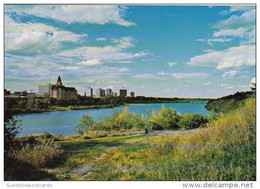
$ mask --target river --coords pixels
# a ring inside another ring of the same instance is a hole
[[[65,111],[53,112],[39,113],[27,114],[19,115],[18,118],[22,120],[22,130],[19,134],[19,136],[34,134],[38,134],[46,132],[49,132],[53,134],[60,134],[65,136],[74,134],[75,127],[80,121],[83,115],[88,115],[92,116],[97,121],[99,117],[103,118],[107,116],[111,116],[114,110],[121,111],[124,107],[116,107],[114,108],[99,109],[79,110]],[[146,114],[147,108],[152,113],[152,109],[159,110],[161,109],[163,104],[167,108],[173,108],[182,115],[186,113],[199,113],[203,115],[206,115],[210,113],[205,107],[206,101],[202,102],[196,101],[192,103],[166,103],[146,104],[142,104],[128,105],[128,110],[132,113]]]

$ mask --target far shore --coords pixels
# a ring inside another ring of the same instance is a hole
[[[163,100],[159,102],[158,101],[156,102],[149,101],[145,102],[134,102],[115,105],[111,104],[97,105],[82,105],[84,106],[78,105],[74,106],[72,105],[64,107],[62,106],[53,106],[48,109],[24,109],[18,110],[19,109],[14,109],[4,110],[8,113],[15,115],[29,114],[38,113],[54,112],[65,111],[81,110],[96,109],[100,109],[113,108],[123,106],[129,106],[151,104],[171,103],[191,103],[195,101],[208,101],[208,99],[179,99],[176,101],[167,101]]]

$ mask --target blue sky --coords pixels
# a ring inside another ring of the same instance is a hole
[[[250,82],[255,78],[255,6],[240,6],[236,7],[224,6],[123,6],[111,5],[107,6],[101,5],[40,5],[35,6],[27,5],[5,5],[5,88],[12,91],[19,90],[37,91],[38,84],[47,82],[55,83],[60,74],[65,86],[75,86],[80,94],[88,91],[88,87],[99,88],[112,88],[116,93],[122,86],[131,91],[135,91],[136,95],[179,97],[218,97],[236,92],[250,90]]]

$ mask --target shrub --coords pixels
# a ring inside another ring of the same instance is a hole
[[[109,123],[110,125],[111,123],[111,127],[114,131],[115,130],[125,129],[125,130],[133,128],[133,124],[131,120],[132,119],[132,115],[129,111],[127,107],[124,107],[122,113],[114,113],[112,117],[110,118]]]
[[[81,122],[77,125],[75,129],[76,133],[81,134],[79,135],[84,135],[84,134],[89,127],[93,126],[95,122],[94,121],[92,117],[88,115],[84,115],[81,120]]]
[[[166,108],[163,106],[162,105],[162,109],[158,114],[152,113],[155,114],[151,117],[150,118],[150,122],[154,125],[154,129],[156,130],[171,129],[178,129],[178,122],[181,116],[172,108]]]
[[[184,114],[178,124],[179,126],[180,127],[184,129],[193,129],[205,126],[205,125],[208,121],[207,120],[203,115],[199,114]]]

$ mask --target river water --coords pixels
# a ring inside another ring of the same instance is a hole
[[[83,115],[88,115],[92,116],[94,120],[98,120],[99,118],[103,118],[107,116],[111,116],[114,110],[121,111],[124,107],[117,107],[113,108],[100,109],[78,110],[54,112],[39,113],[27,114],[19,115],[18,118],[22,120],[22,130],[18,136],[34,134],[38,134],[46,132],[49,132],[53,134],[60,134],[65,136],[74,134],[74,130],[76,126],[80,121]],[[206,115],[210,113],[205,107],[206,101],[202,102],[196,101],[192,103],[166,103],[146,104],[142,104],[128,105],[128,110],[132,113],[146,114],[147,108],[151,113],[153,109],[157,110],[161,109],[163,104],[167,108],[173,108],[182,115],[186,113],[199,113],[203,115]]]

